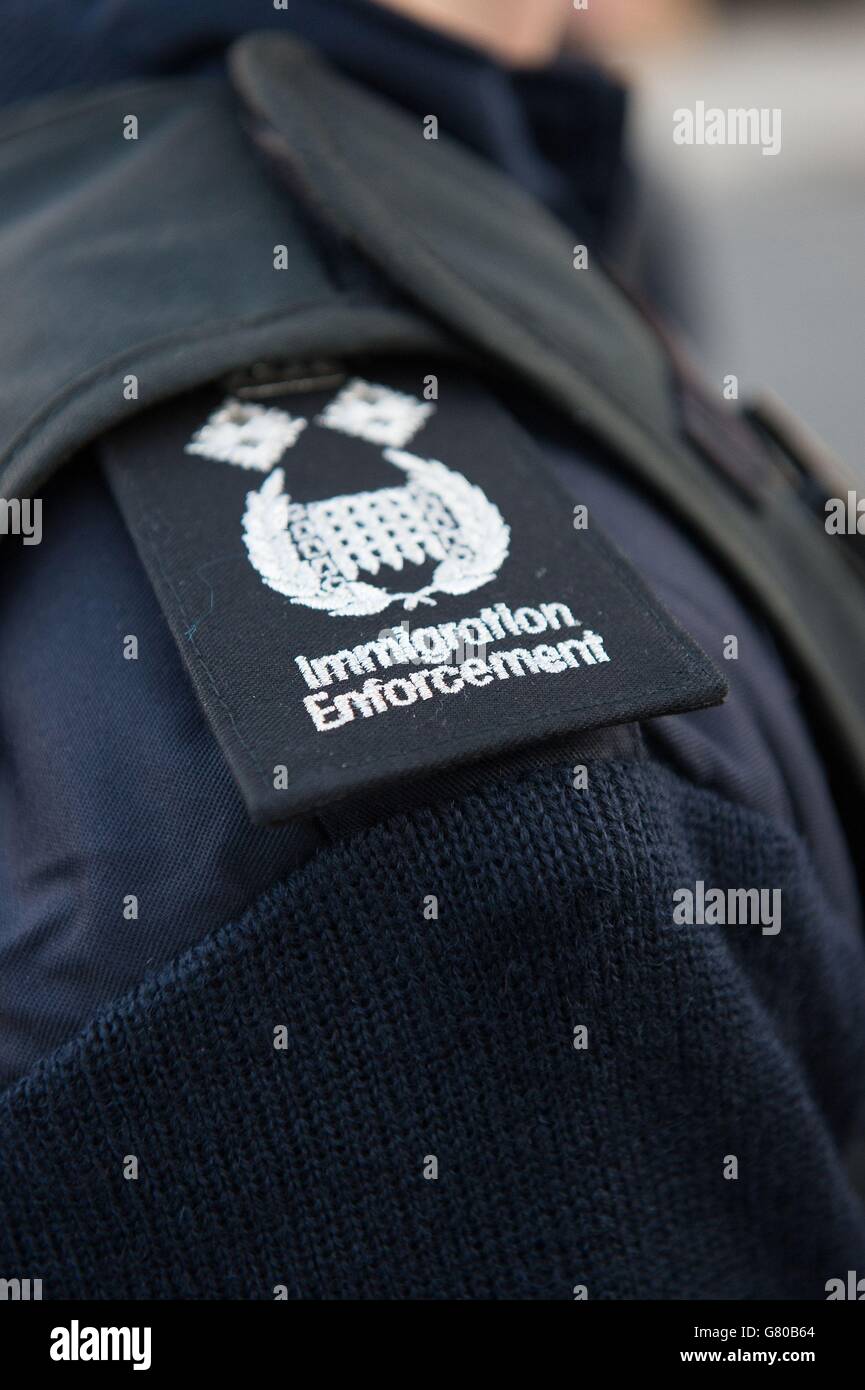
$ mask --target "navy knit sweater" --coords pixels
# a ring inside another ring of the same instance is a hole
[[[801,843],[774,823],[691,787],[653,764],[595,764],[583,792],[561,770],[539,773],[386,824],[335,846],[107,1014],[1,1100],[4,1208],[0,1267],[46,1277],[46,1297],[570,1298],[579,1284],[591,1298],[822,1298],[826,1280],[863,1265],[865,1219],[841,1163],[863,1132],[855,1101],[864,1062],[861,942],[828,909]],[[747,927],[673,927],[671,888],[703,877],[717,886],[769,883],[782,887],[786,914],[778,937]],[[426,895],[439,896],[438,920],[423,916]]]

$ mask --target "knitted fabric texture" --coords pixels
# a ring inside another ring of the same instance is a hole
[[[656,764],[591,764],[588,790],[573,790],[568,769],[542,771],[387,823],[337,844],[97,1020],[0,1099],[0,1271],[43,1279],[45,1298],[271,1298],[281,1284],[292,1298],[571,1298],[578,1283],[594,1298],[825,1298],[824,1281],[865,1265],[865,1217],[846,1177],[841,1154],[863,1136],[854,1100],[865,1057],[862,943],[834,917],[800,841],[781,826],[686,784]],[[700,878],[710,885],[781,887],[784,927],[774,938],[753,927],[673,927],[671,892]],[[426,895],[438,896],[438,920],[423,917]],[[738,1180],[724,1180],[726,1156],[738,1157]],[[138,1157],[138,1179],[124,1179],[124,1159]],[[576,1026],[588,1028],[588,1047],[573,1047]],[[288,1048],[274,1047],[274,1029],[286,1025]],[[429,1155],[439,1161],[436,1180],[423,1177]]]

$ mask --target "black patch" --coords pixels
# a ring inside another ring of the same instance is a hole
[[[354,363],[344,384],[318,391],[301,372],[285,389],[252,378],[251,393],[234,381],[239,419],[248,406],[275,408],[308,423],[265,472],[185,451],[193,437],[226,400],[225,391],[203,390],[140,416],[106,441],[107,474],[170,623],[203,706],[255,821],[278,820],[357,795],[563,735],[718,703],[727,689],[720,675],[642,583],[589,516],[587,529],[575,528],[573,507],[518,426],[460,367]],[[391,459],[384,444],[326,427],[315,419],[356,377],[423,401],[430,370],[439,387],[433,410]],[[346,613],[345,607],[383,601],[383,590],[402,596],[373,614]],[[328,512],[316,505],[336,498]]]

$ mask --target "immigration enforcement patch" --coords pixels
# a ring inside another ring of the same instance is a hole
[[[211,725],[255,821],[280,820],[376,788],[555,737],[717,703],[726,689],[720,675],[602,535],[592,517],[563,494],[520,427],[460,368],[374,361],[341,372],[294,369],[267,381],[261,373],[154,408],[107,439],[105,468]]]

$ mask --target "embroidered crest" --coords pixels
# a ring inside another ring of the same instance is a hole
[[[231,398],[212,415],[186,446],[185,452],[220,461],[228,462],[245,469],[268,472],[280,458],[287,448],[292,447],[307,424],[305,418],[293,418],[284,410],[244,402]]]
[[[407,475],[404,485],[303,504],[292,503],[284,488],[284,470],[276,468],[258,491],[248,494],[242,529],[250,561],[268,585],[291,600],[335,615],[371,615],[400,600],[409,612],[421,603],[434,605],[436,591],[458,596],[478,588],[493,579],[508,553],[509,530],[497,508],[478,487],[437,460],[424,459],[401,450],[386,449],[383,457]],[[362,573],[375,577],[383,564],[402,572],[406,564],[421,565],[427,558],[439,561],[429,584],[413,591],[389,592],[362,579]]]
[[[434,593],[461,595],[492,581],[508,554],[510,532],[499,511],[480,488],[443,463],[392,447],[383,448],[383,458],[405,476],[401,485],[303,503],[294,501],[286,487],[291,467],[272,465],[293,446],[306,422],[271,407],[266,413],[229,401],[195,435],[186,452],[203,454],[245,467],[274,468],[259,490],[247,494],[242,536],[252,565],[268,586],[296,603],[337,616],[371,616],[400,601],[409,612],[421,604],[435,605]],[[355,379],[315,418],[317,425],[380,444],[409,442],[436,408],[407,394]],[[371,582],[385,565],[399,572],[432,560],[437,564],[428,584],[395,592]]]

